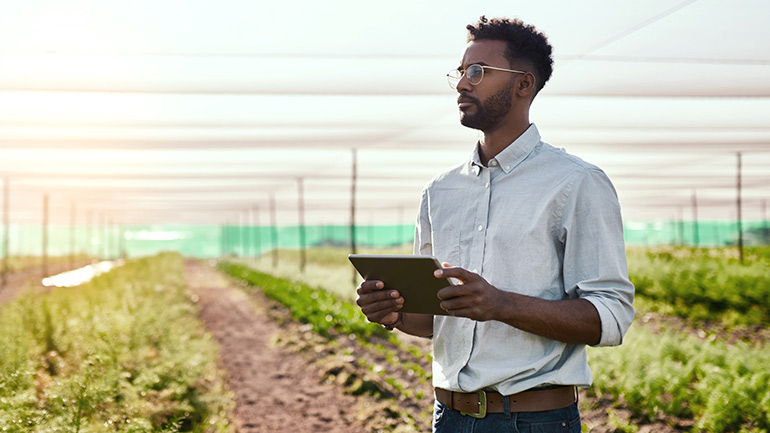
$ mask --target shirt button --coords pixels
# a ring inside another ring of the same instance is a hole
[[[486,181],[485,188],[489,188],[490,184],[491,183],[487,182]]]
[[[510,166],[505,166],[505,170],[508,171],[510,170]]]
[[[482,231],[483,229],[483,225],[479,225],[477,229],[479,230],[477,231]]]
[[[498,164],[498,163],[495,159],[491,159],[493,160],[490,160],[489,165],[492,166],[497,166]]]

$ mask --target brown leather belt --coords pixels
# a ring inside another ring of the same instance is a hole
[[[485,417],[487,413],[504,413],[504,397],[509,398],[509,408],[511,412],[537,412],[558,409],[569,406],[577,401],[577,391],[575,386],[563,386],[556,388],[537,390],[531,390],[506,396],[494,391],[478,391],[474,393],[463,393],[450,391],[439,388],[434,388],[436,399],[451,409],[458,410],[463,414],[479,418]]]

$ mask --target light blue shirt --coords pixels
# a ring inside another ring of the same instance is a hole
[[[470,160],[434,178],[424,189],[416,227],[415,253],[434,255],[441,261],[478,273],[498,289],[551,300],[582,298],[591,302],[599,313],[602,330],[600,346],[619,345],[634,317],[633,301],[634,289],[628,278],[620,208],[614,188],[605,173],[598,168],[543,142],[535,125],[531,127],[484,167],[480,162],[477,146]],[[507,395],[544,385],[590,385],[592,377],[586,361],[586,345],[563,343],[529,333],[497,321],[478,322],[465,318],[434,316],[433,386],[455,391],[471,392],[482,389],[493,389]]]

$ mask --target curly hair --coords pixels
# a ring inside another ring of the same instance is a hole
[[[540,32],[532,25],[525,24],[520,19],[496,18],[488,19],[483,14],[477,23],[467,25],[468,35],[467,41],[488,40],[501,40],[507,43],[506,56],[512,64],[523,61],[533,68],[533,73],[536,78],[538,92],[542,89],[551,76],[553,69],[552,48],[544,34]]]

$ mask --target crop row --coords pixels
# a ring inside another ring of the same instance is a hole
[[[639,324],[630,329],[622,346],[615,348],[589,348],[589,360],[594,376],[593,391],[600,396],[608,394],[631,410],[640,418],[649,421],[668,418],[694,420],[692,431],[721,432],[770,432],[770,379],[770,348],[766,346],[754,346],[741,342],[729,344],[713,337],[705,341],[697,336],[663,330],[655,333]]]
[[[415,408],[400,416],[410,424],[412,430],[421,428],[416,424],[416,419],[429,419],[431,415],[423,413],[429,408],[424,399],[432,397],[426,390],[430,390],[430,373],[422,366],[430,364],[431,355],[418,350],[415,346],[405,344],[398,339],[395,333],[389,332],[380,326],[370,323],[355,304],[341,299],[321,288],[313,288],[303,283],[275,277],[236,263],[220,262],[218,266],[221,271],[245,282],[248,286],[283,305],[290,312],[292,319],[307,326],[324,339],[325,351],[341,353],[356,360],[359,372],[348,372],[354,376],[361,376],[360,369],[369,370],[363,376],[381,375],[383,380],[357,379],[351,383],[344,384],[352,394],[368,393],[380,399],[394,399],[394,405],[387,409],[396,413],[404,406]],[[409,377],[408,384],[398,377]],[[419,388],[411,387],[411,383],[420,383]]]
[[[51,291],[47,294],[23,295],[0,308],[0,432],[173,432],[180,431],[226,433],[233,431],[226,418],[232,404],[216,364],[217,348],[195,317],[195,310],[185,289],[180,257],[174,253],[132,261],[79,287]]]
[[[750,248],[746,250],[744,262],[740,263],[736,249],[703,249],[679,247],[660,247],[652,249],[633,248],[628,250],[629,275],[636,288],[637,296],[649,299],[657,310],[694,320],[706,320],[723,322],[728,325],[770,325],[770,247]]]

